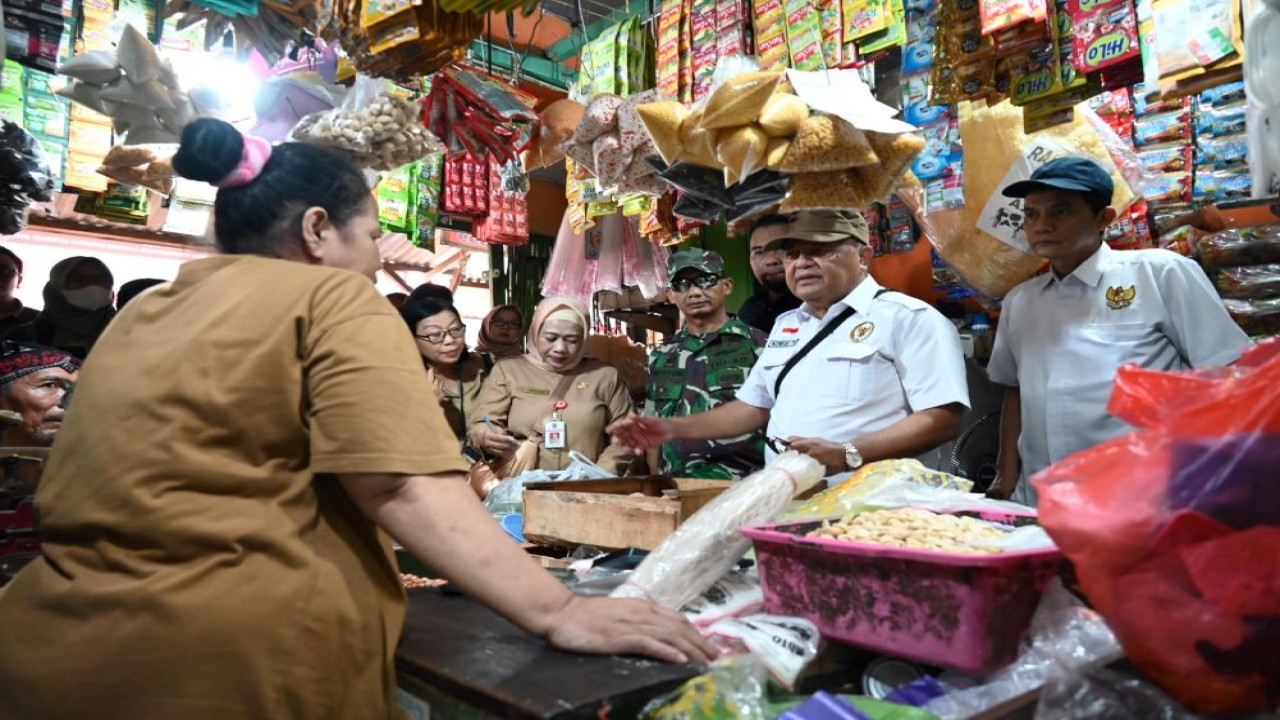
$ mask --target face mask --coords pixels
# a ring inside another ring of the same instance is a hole
[[[74,307],[88,311],[98,310],[109,305],[112,298],[112,291],[107,288],[95,285],[73,290],[67,290],[63,293],[68,302]]]

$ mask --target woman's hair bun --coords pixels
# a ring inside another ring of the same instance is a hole
[[[240,163],[244,146],[243,136],[235,127],[224,121],[212,118],[200,118],[184,126],[179,148],[172,161],[174,169],[180,176],[192,180],[214,183],[228,176]]]

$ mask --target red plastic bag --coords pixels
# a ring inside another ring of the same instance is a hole
[[[1111,626],[1132,660],[1174,697],[1194,711],[1211,714],[1268,711],[1280,704],[1280,469],[1280,339],[1253,348],[1234,367],[1187,373],[1163,373],[1127,366],[1120,369],[1108,410],[1142,430],[1069,457],[1032,478],[1040,496],[1040,522],[1076,567],[1082,588]]]

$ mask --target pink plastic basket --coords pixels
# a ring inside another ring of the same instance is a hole
[[[820,521],[747,527],[741,531],[754,542],[767,611],[771,613],[811,619],[825,636],[842,642],[978,676],[1013,662],[1046,586],[1065,567],[1061,553],[1055,548],[980,555],[946,553],[803,536],[821,525]],[[1011,525],[1035,523],[1035,516],[993,512],[959,513]]]

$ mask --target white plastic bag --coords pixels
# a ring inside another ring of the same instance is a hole
[[[731,654],[740,649],[748,652],[762,663],[776,681],[788,689],[792,689],[799,674],[818,654],[820,635],[818,629],[811,621],[801,618],[758,614],[740,618],[726,618],[711,626],[707,632],[710,640]]]
[[[641,564],[625,584],[611,595],[618,597],[648,598],[667,608],[680,609],[701,594],[736,563],[750,547],[750,541],[739,532],[740,527],[769,522],[775,519],[793,497],[815,486],[822,481],[824,469],[815,459],[790,450],[779,456],[765,468],[731,487],[695,514],[657,547]]]
[[[730,572],[723,576],[697,598],[682,609],[682,613],[696,625],[702,627],[711,625],[721,620],[758,611],[763,605],[763,590],[758,578],[741,572]]]
[[[599,479],[609,479],[617,476],[593,462],[577,451],[571,451],[567,454],[574,461],[569,465],[557,473],[556,481]]]
[[[1055,579],[1046,592],[1033,620],[1028,643],[1015,662],[987,677],[984,683],[975,685],[967,678],[945,675],[939,679],[945,685],[956,689],[928,703],[923,709],[943,720],[967,720],[1024,694],[1042,688],[1055,673],[1079,671],[1119,659],[1123,653],[1114,635],[1100,614],[1087,608]]]

